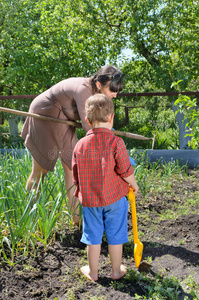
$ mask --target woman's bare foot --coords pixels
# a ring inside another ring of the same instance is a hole
[[[74,220],[73,218],[73,226],[78,226],[81,230],[83,223],[83,219],[80,220],[79,217]]]
[[[112,278],[113,280],[117,280],[121,278],[125,275],[127,271],[125,266],[123,265],[121,265],[120,268],[119,272],[116,272],[112,273]]]
[[[93,274],[92,275],[89,267],[88,265],[86,266],[84,266],[80,269],[83,275],[84,275],[91,281],[96,281],[98,280],[98,276]]]

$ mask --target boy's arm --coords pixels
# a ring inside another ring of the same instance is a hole
[[[137,194],[139,188],[136,182],[134,174],[133,175],[134,171],[132,165],[130,164],[129,155],[123,140],[120,138],[119,137],[117,144],[117,149],[115,157],[116,165],[115,169],[116,173],[120,175],[123,179],[124,180],[134,189],[136,195],[136,192]]]
[[[76,190],[75,191],[74,196],[78,198],[79,188],[78,173],[76,159],[75,151],[73,152],[72,163],[72,177],[73,181],[76,186]]]
[[[125,178],[124,176],[123,178],[128,184],[129,182],[129,184],[133,189],[135,194],[137,194],[137,193],[139,189],[139,188],[136,182],[134,174],[133,174]]]

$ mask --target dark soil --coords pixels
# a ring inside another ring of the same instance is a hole
[[[110,278],[111,267],[108,255],[106,239],[104,238],[99,266],[99,278],[98,282],[91,282],[85,279],[81,274],[79,270],[82,265],[86,263],[86,256],[85,245],[80,242],[81,232],[77,227],[72,230],[64,228],[62,232],[57,232],[55,240],[45,252],[43,247],[39,246],[36,256],[27,258],[13,268],[5,264],[1,263],[0,286],[0,299],[10,300],[33,299],[109,299],[136,299],[136,293],[142,299],[150,299],[149,292],[144,286],[148,283],[143,283],[141,275],[150,277],[151,283],[159,276],[160,283],[165,278],[176,278],[181,282],[191,275],[195,283],[199,284],[199,209],[197,205],[191,205],[187,210],[186,214],[179,214],[176,218],[176,213],[186,200],[185,194],[189,195],[189,191],[198,191],[198,186],[199,172],[190,171],[189,175],[184,182],[174,180],[170,191],[166,194],[162,192],[155,196],[152,193],[145,202],[140,192],[136,199],[139,234],[139,238],[144,245],[143,258],[139,270],[135,267],[133,250],[132,225],[131,215],[130,210],[128,219],[129,227],[129,243],[124,245],[123,262],[128,268],[126,276],[118,281],[112,281]],[[177,299],[193,299],[192,294],[182,284],[178,287],[179,293]],[[167,209],[170,209],[170,218],[162,221],[161,216],[165,213]],[[169,287],[173,284],[171,280]],[[155,299],[166,299],[162,298],[153,298]],[[197,286],[196,295],[198,291]]]

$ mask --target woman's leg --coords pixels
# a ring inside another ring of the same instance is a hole
[[[26,188],[29,192],[32,188],[37,189],[40,179],[42,179],[43,180],[45,176],[48,172],[48,171],[42,168],[32,156],[32,170],[30,175],[27,181],[26,186]]]
[[[65,187],[67,192],[69,204],[69,208],[73,216],[74,225],[79,225],[79,211],[78,206],[79,202],[78,198],[77,198],[73,196],[76,186],[75,188],[72,178],[72,170],[70,170],[68,166],[61,160],[63,168],[64,168],[65,176]]]

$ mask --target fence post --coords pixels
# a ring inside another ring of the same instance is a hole
[[[190,147],[188,147],[188,143],[191,139],[190,136],[185,137],[186,134],[191,132],[189,130],[186,126],[187,122],[186,118],[184,121],[184,115],[182,113],[178,112],[176,115],[176,119],[178,123],[179,129],[179,143],[180,149],[186,149]],[[178,109],[178,106],[174,105],[175,100],[174,102],[173,100],[172,105],[173,110],[175,113]]]
[[[125,120],[127,126],[129,124],[129,120],[128,107],[125,106]]]
[[[13,142],[16,143],[18,138],[19,133],[18,132],[18,119],[16,115],[12,115],[9,120],[9,124],[10,132],[11,139],[13,139]]]

